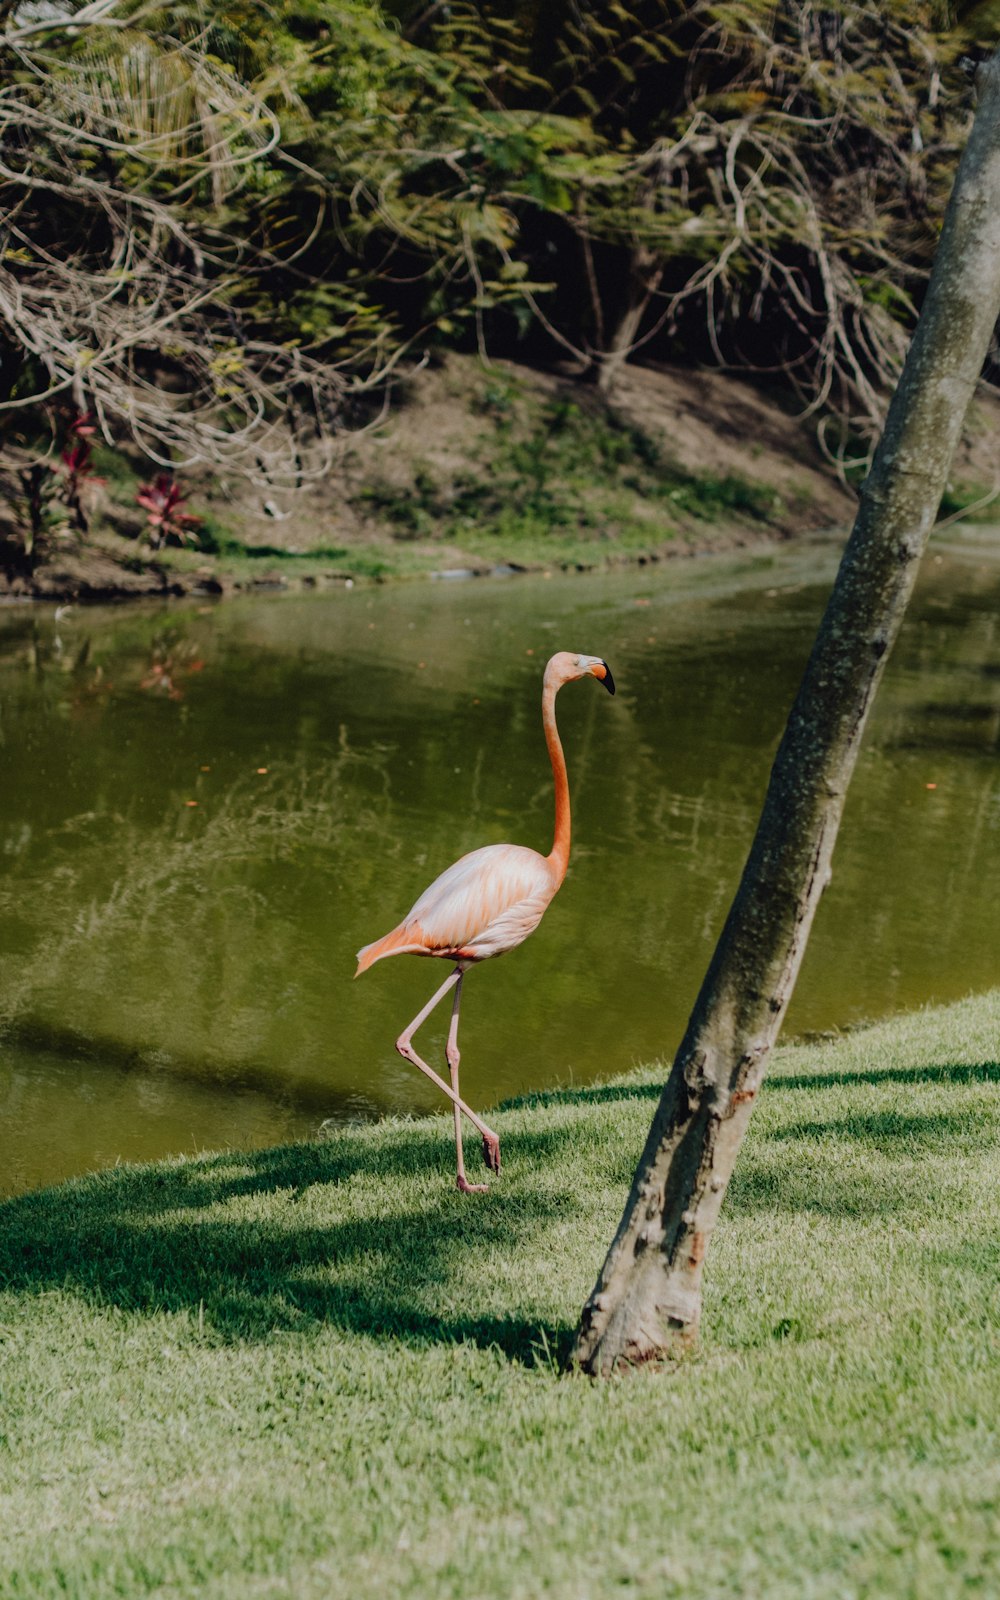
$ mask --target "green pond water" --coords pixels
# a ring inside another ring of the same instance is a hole
[[[429,881],[466,849],[506,839],[549,850],[554,802],[539,716],[541,667],[556,648],[606,656],[619,684],[615,700],[590,680],[567,686],[557,702],[573,791],[574,847],[569,876],[539,929],[522,949],[469,973],[462,1002],[463,1093],[480,1108],[526,1090],[590,1082],[674,1051],[733,892],[757,818],[770,764],[836,566],[834,548],[811,548],[586,576],[455,582],[102,610],[13,607],[0,613],[0,1192],[12,1193],[102,1165],[212,1147],[257,1145],[312,1134],[323,1121],[446,1108],[432,1087],[394,1053],[393,1040],[449,970],[444,964],[400,957],[353,981],[354,951],[394,925]],[[833,1029],[1000,982],[1000,535],[985,529],[939,545],[929,561],[871,723],[786,1033]],[[446,1014],[421,1032],[425,1058],[442,1065]]]

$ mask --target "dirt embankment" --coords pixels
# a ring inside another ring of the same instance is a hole
[[[402,569],[487,571],[497,565],[581,565],[707,550],[851,523],[854,500],[819,453],[814,433],[749,384],[715,372],[628,368],[611,406],[580,381],[499,361],[487,369],[476,359],[451,356],[447,362],[423,370],[403,386],[384,424],[347,441],[338,469],[325,484],[294,494],[257,491],[232,483],[226,510],[246,544],[304,551],[318,547],[346,547],[352,554],[393,551]]]
[[[611,406],[574,378],[499,362],[487,366],[475,358],[452,356],[401,383],[383,423],[345,439],[338,460],[323,481],[293,492],[207,476],[186,478],[187,508],[204,516],[203,549],[149,551],[135,497],[142,465],[123,461],[91,493],[87,538],[61,532],[36,563],[25,560],[15,495],[0,503],[0,593],[48,598],[91,598],[333,583],[357,578],[558,566],[590,567],[610,562],[654,560],[849,526],[854,500],[818,449],[814,427],[753,385],[727,373],[644,367],[627,369]],[[953,482],[975,491],[994,481],[998,406],[984,404],[971,422]]]

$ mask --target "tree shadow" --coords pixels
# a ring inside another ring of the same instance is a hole
[[[925,1149],[946,1144],[961,1136],[970,1137],[983,1146],[996,1143],[995,1136],[985,1130],[981,1119],[973,1112],[962,1112],[916,1115],[906,1115],[891,1111],[883,1113],[850,1114],[842,1118],[819,1121],[802,1120],[775,1130],[769,1137],[774,1140],[832,1139],[839,1141],[859,1141],[886,1150],[897,1148],[901,1154],[915,1148]]]
[[[875,1186],[866,1175],[824,1169],[820,1178],[814,1170],[789,1171],[783,1159],[757,1158],[737,1165],[727,1191],[726,1209],[735,1214],[812,1213],[839,1220],[864,1221],[890,1217],[910,1207],[913,1195],[881,1185]]]
[[[727,1206],[749,1213],[780,1210],[817,1213],[832,1217],[875,1220],[907,1209],[927,1190],[922,1170],[906,1165],[904,1158],[952,1148],[992,1150],[998,1139],[994,1126],[972,1110],[921,1114],[890,1111],[882,1112],[849,1112],[840,1118],[796,1121],[768,1132],[764,1148],[753,1151],[749,1159],[737,1165],[728,1193]],[[869,1171],[838,1162],[838,1154],[851,1145],[860,1145],[900,1161],[899,1180],[873,1182]],[[789,1141],[815,1141],[826,1148],[810,1166],[797,1157],[795,1166],[773,1148]],[[989,1081],[987,1068],[929,1070],[951,1081]],[[875,1081],[895,1079],[892,1071],[870,1075]],[[858,1073],[859,1081],[869,1082],[869,1073]]]
[[[1000,1062],[937,1064],[908,1068],[878,1068],[808,1073],[788,1073],[776,1072],[767,1079],[768,1087],[779,1089],[802,1089],[836,1087],[841,1085],[894,1083],[911,1084],[942,1082],[959,1084],[1000,1082]],[[562,1105],[587,1105],[633,1100],[659,1100],[670,1068],[665,1068],[663,1081],[569,1087],[533,1092],[503,1100],[496,1109],[503,1111],[540,1108]]]
[[[454,1188],[444,1140],[408,1127],[377,1145],[346,1130],[330,1142],[233,1153],[153,1168],[117,1168],[68,1185],[19,1197],[0,1209],[0,1286],[27,1293],[69,1289],[89,1303],[137,1314],[192,1312],[208,1337],[223,1342],[254,1342],[327,1324],[349,1332],[419,1344],[469,1342],[498,1349],[527,1365],[567,1358],[573,1327],[540,1322],[520,1281],[511,1282],[510,1312],[496,1313],[494,1285],[468,1266],[474,1257],[502,1265],[504,1256],[531,1245],[581,1207],[576,1193],[535,1185],[494,1185],[488,1195],[464,1198]],[[569,1134],[565,1129],[518,1137],[518,1157],[542,1164]],[[361,1205],[335,1192],[361,1172],[385,1186],[385,1205],[368,1190]],[[303,1206],[316,1184],[331,1188],[330,1222],[316,1223],[316,1205]],[[427,1192],[415,1205],[393,1200],[394,1187],[411,1198],[413,1177],[426,1178]]]
[[[877,1068],[797,1074],[776,1074],[771,1081],[776,1088],[804,1089],[867,1084],[899,1083],[912,1084],[941,1082],[960,1084],[1000,1082],[1000,1062],[937,1064],[908,1068]]]
[[[208,1340],[259,1343],[280,1334],[331,1326],[352,1334],[416,1344],[471,1342],[527,1364],[562,1362],[569,1356],[573,1325],[539,1315],[537,1292],[518,1268],[565,1252],[559,1233],[589,1210],[586,1168],[572,1184],[553,1181],[552,1168],[579,1134],[573,1125],[517,1130],[511,1172],[484,1195],[464,1198],[456,1192],[444,1120],[440,1133],[421,1124],[381,1130],[341,1128],[329,1140],[253,1151],[236,1151],[153,1167],[113,1169],[74,1183],[21,1196],[0,1206],[0,1286],[28,1294],[68,1289],[90,1304],[142,1315],[177,1311],[195,1317]],[[793,1171],[776,1141],[826,1137],[833,1157],[838,1143],[855,1140],[901,1147],[975,1133],[975,1121],[957,1113],[924,1116],[867,1113],[813,1124],[804,1119],[780,1130],[736,1169],[727,1202],[727,1212],[816,1212],[839,1219],[885,1218],[911,1205],[905,1185],[873,1185],[866,1175],[825,1161],[821,1179],[803,1162]],[[805,1075],[774,1080],[780,1087],[820,1087],[852,1083],[989,1082],[1000,1080],[1000,1067],[990,1063]],[[597,1107],[615,1100],[656,1099],[659,1084],[559,1089],[507,1105]],[[622,1167],[622,1201],[630,1176]]]
[[[659,1100],[666,1077],[666,1072],[663,1082],[595,1085],[536,1091],[504,1099],[495,1107],[499,1111],[541,1109],[558,1105],[582,1106],[634,1100]]]

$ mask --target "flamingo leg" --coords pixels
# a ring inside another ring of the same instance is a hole
[[[446,1049],[446,1055],[450,1071],[452,1088],[457,1098],[459,1094],[459,1073],[460,1053],[457,1042],[460,1000],[462,985],[462,975],[460,974],[455,990],[451,1021]],[[466,1177],[463,1153],[460,1107],[456,1099],[453,1107],[457,1162],[457,1187],[462,1193],[485,1192],[488,1186],[484,1184],[470,1184]]]
[[[395,1045],[398,1053],[427,1076],[452,1101],[457,1131],[460,1126],[460,1114],[465,1113],[482,1137],[484,1160],[490,1170],[500,1173],[499,1137],[477,1115],[459,1095],[457,1061],[452,1069],[453,1087],[419,1057],[412,1044],[412,1037],[438,1004],[452,988],[460,985],[464,970],[459,966],[446,980],[398,1038]],[[457,1058],[458,1051],[453,1039],[457,1036],[458,994],[457,992],[449,1035],[449,1053],[453,1047]],[[456,1140],[459,1164],[459,1179],[464,1177],[460,1132]],[[464,1191],[471,1190],[472,1186],[465,1184]],[[457,1187],[464,1189],[460,1180]]]

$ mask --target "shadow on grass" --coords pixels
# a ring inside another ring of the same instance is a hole
[[[495,1109],[501,1111],[535,1109],[563,1105],[576,1105],[585,1106],[639,1100],[659,1100],[662,1093],[663,1082],[616,1085],[612,1084],[535,1091],[502,1100]],[[663,1081],[666,1081],[667,1071],[665,1067]]]
[[[859,1141],[889,1152],[904,1154],[913,1149],[925,1150],[951,1143],[965,1135],[979,1144],[994,1142],[993,1134],[985,1137],[981,1116],[973,1112],[963,1112],[916,1115],[887,1112],[869,1114],[859,1113],[824,1121],[803,1120],[775,1130],[769,1137],[774,1140],[810,1140]]]
[[[804,1089],[869,1084],[893,1083],[914,1084],[941,1082],[960,1084],[1000,1082],[1000,1063],[935,1064],[910,1068],[879,1068],[797,1074],[776,1073],[767,1080],[768,1086],[777,1089]],[[663,1082],[615,1084],[573,1087],[533,1092],[503,1100],[497,1110],[531,1109],[562,1105],[592,1105],[633,1100],[658,1100],[670,1069],[664,1066]]]
[[[877,1221],[911,1209],[914,1197],[912,1190],[905,1185],[889,1187],[884,1183],[875,1185],[868,1174],[849,1173],[826,1166],[820,1172],[813,1166],[790,1170],[784,1157],[770,1160],[759,1156],[737,1165],[727,1192],[725,1209],[735,1214],[815,1214],[839,1220]]]
[[[982,1063],[936,1064],[910,1068],[879,1068],[799,1074],[776,1074],[771,1081],[775,1088],[805,1089],[868,1084],[876,1085],[886,1083],[916,1084],[936,1082],[962,1084],[1000,1082],[1000,1063],[986,1062]]]
[[[538,1322],[536,1286],[549,1256],[567,1250],[561,1233],[591,1226],[593,1185],[609,1186],[605,1129],[608,1102],[656,1098],[658,1085],[579,1088],[523,1098],[519,1106],[573,1105],[595,1114],[560,1126],[518,1129],[511,1173],[482,1197],[461,1197],[454,1188],[447,1134],[420,1127],[342,1130],[327,1142],[220,1155],[148,1168],[114,1169],[65,1186],[20,1197],[0,1206],[0,1286],[29,1294],[68,1289],[89,1303],[143,1315],[178,1312],[196,1316],[210,1339],[255,1342],[328,1324],[350,1333],[420,1344],[469,1341],[529,1364],[565,1361],[574,1330],[567,1324]],[[912,1183],[878,1183],[835,1160],[838,1141],[914,1143],[974,1133],[974,1124],[962,1116],[860,1115],[834,1122],[796,1123],[772,1137],[789,1141],[834,1135],[823,1169],[771,1141],[739,1164],[726,1202],[729,1212],[813,1211],[844,1220],[886,1217],[912,1205]],[[855,1083],[985,1082],[1000,1079],[1000,1068],[988,1064],[813,1075],[775,1080],[783,1088]],[[595,1145],[601,1152],[600,1180],[587,1165]],[[622,1202],[637,1149],[622,1166]]]
[[[10,1200],[0,1210],[0,1287],[31,1293],[69,1289],[91,1303],[140,1314],[195,1313],[210,1338],[254,1341],[327,1323],[366,1336],[403,1339],[414,1344],[470,1341],[529,1364],[559,1362],[567,1358],[573,1329],[541,1324],[529,1314],[491,1315],[492,1296],[475,1261],[496,1261],[533,1245],[548,1228],[572,1215],[580,1203],[572,1192],[498,1182],[488,1196],[462,1197],[450,1186],[453,1174],[442,1158],[448,1142],[407,1128],[376,1143],[346,1131],[327,1143],[221,1155],[149,1169],[112,1169],[84,1180]],[[542,1165],[568,1133],[519,1134],[518,1157]],[[385,1204],[369,1184],[356,1200],[335,1195],[358,1173],[385,1186]],[[330,1186],[329,1222],[316,1223],[315,1185]],[[427,1182],[417,1205],[394,1200],[395,1189],[411,1196],[414,1176]],[[519,1282],[509,1296],[513,1304],[524,1295]]]

